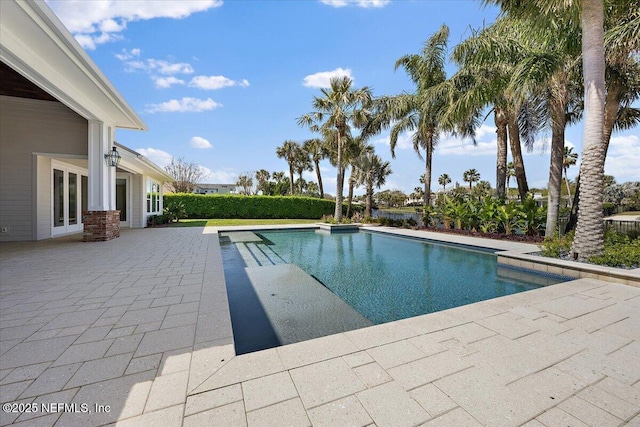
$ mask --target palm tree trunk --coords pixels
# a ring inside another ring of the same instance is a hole
[[[427,138],[425,158],[425,162],[424,203],[425,208],[430,205],[431,195],[432,164],[433,144],[433,135],[429,134]]]
[[[547,220],[545,233],[545,237],[551,237],[556,231],[561,193],[562,170],[564,155],[565,115],[565,107],[564,103],[557,99],[550,100],[551,107],[552,121],[552,137],[549,176],[548,189],[548,199]]]
[[[604,248],[603,199],[604,165],[606,149],[603,140],[605,85],[604,37],[603,22],[604,9],[603,0],[583,0],[581,14],[582,34],[583,67],[585,94],[584,98],[585,108],[585,117],[582,161],[580,169],[581,181],[581,188],[579,202],[579,213],[575,236],[572,250],[574,258],[583,261],[588,260],[591,256],[601,254]]]
[[[354,187],[355,185],[353,177],[354,169],[353,164],[351,167],[349,179],[348,199],[347,203],[347,207],[346,216],[350,218],[352,200],[353,198]]]
[[[620,108],[620,94],[622,89],[617,79],[611,78],[608,82],[607,92],[605,102],[605,107],[603,131],[603,138],[605,157],[607,153],[614,126],[617,119],[617,115]],[[571,212],[568,223],[565,228],[565,233],[567,233],[575,228],[577,222],[579,205],[580,191],[580,172],[576,178],[576,190],[573,196],[571,206]]]
[[[519,196],[522,201],[526,199],[529,190],[525,170],[521,147],[519,131],[518,125],[515,116],[509,117],[508,124],[508,133],[515,172],[516,179],[518,187]]]
[[[289,163],[290,181],[290,194],[293,195],[294,193],[294,176],[293,163]]]
[[[372,215],[372,200],[374,191],[373,190],[373,182],[371,181],[367,181],[366,187],[365,210],[365,217],[371,217]]]
[[[342,153],[342,131],[338,128],[337,141],[337,169],[336,192],[336,203],[335,207],[334,216],[335,219],[339,224],[342,220],[342,213],[343,191],[343,176]]]
[[[298,186],[299,194],[302,194],[302,172],[300,172],[299,177],[299,182]]]
[[[324,197],[324,193],[323,186],[320,169],[319,165],[319,161],[315,160],[314,160],[318,181],[320,196],[321,199],[325,198]]]
[[[503,109],[496,107],[494,113],[494,122],[496,126],[497,142],[497,152],[496,175],[496,187],[498,199],[505,199],[505,182],[507,179],[507,123]]]
[[[564,168],[564,174],[567,191],[568,195],[568,198],[570,205],[571,210],[573,207],[573,202],[572,197],[570,192],[570,188],[567,173],[568,169],[566,168]]]

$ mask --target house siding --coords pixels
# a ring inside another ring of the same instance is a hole
[[[130,225],[133,228],[143,228],[145,225],[142,220],[144,214],[142,211],[143,206],[142,195],[142,181],[143,177],[139,174],[132,174],[131,181],[131,200],[132,206],[131,213],[132,219]]]
[[[36,203],[36,219],[37,223],[35,239],[39,240],[51,237],[51,226],[52,222],[51,213],[52,182],[51,177],[51,159],[46,157],[36,156],[37,166]]]
[[[50,222],[43,230],[39,229],[46,221],[50,221],[50,161],[38,159],[34,162],[33,153],[52,153],[64,155],[87,155],[88,147],[88,124],[86,120],[59,102],[0,96],[0,226],[9,228],[9,233],[0,233],[0,241],[9,241],[30,240],[50,237]]]

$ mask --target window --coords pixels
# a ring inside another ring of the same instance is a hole
[[[152,180],[147,180],[146,184],[147,190],[147,213],[152,214],[160,214],[160,202],[161,198],[160,189],[160,184]]]

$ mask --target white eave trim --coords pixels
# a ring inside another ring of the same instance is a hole
[[[126,169],[130,169],[137,173],[143,173],[152,177],[162,182],[172,182],[176,180],[164,170],[141,154],[123,145],[116,142],[115,145],[118,149],[122,158],[121,161],[121,166]]]
[[[43,1],[29,0],[2,1],[0,3],[0,59],[28,79],[88,120],[99,120],[120,128],[147,130],[146,125],[133,109],[124,99],[61,22]]]

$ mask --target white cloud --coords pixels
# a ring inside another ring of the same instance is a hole
[[[402,150],[409,149],[413,149],[413,145],[412,134],[406,132],[399,135],[396,144],[396,149],[400,149]],[[379,138],[373,141],[373,145],[383,145],[390,146],[390,135]]]
[[[345,76],[353,79],[352,73],[351,69],[347,69],[337,68],[337,69],[330,71],[319,72],[305,77],[303,82],[303,86],[307,87],[316,88],[326,88],[330,87],[330,79],[334,77],[341,77]]]
[[[152,79],[157,87],[160,88],[168,88],[172,86],[173,85],[179,85],[177,84],[184,85],[185,81],[172,76],[166,77],[161,77],[153,76]]]
[[[390,3],[390,0],[320,0],[323,4],[338,8],[347,6],[351,5],[366,8],[380,8],[385,6]]]
[[[169,164],[170,164],[173,157],[172,155],[164,151],[158,149],[150,148],[139,148],[134,151],[136,151],[144,156],[154,163],[163,168]]]
[[[99,35],[93,36],[86,34],[76,34],[75,37],[78,42],[84,49],[91,50],[95,50],[96,46],[99,44],[121,40],[123,40],[123,36],[119,34],[105,33],[100,33]]]
[[[190,146],[194,148],[198,148],[203,149],[212,148],[212,144],[207,140],[204,138],[198,136],[194,136],[190,141]]]
[[[477,144],[475,146],[471,141],[453,137],[449,137],[440,141],[434,150],[441,155],[471,156],[496,156],[497,150],[497,144],[495,139],[491,141],[481,141],[477,140]]]
[[[640,174],[638,166],[640,163],[640,137],[636,135],[622,135],[611,138],[606,160],[605,163],[605,173],[611,175],[615,176],[617,182],[621,183],[629,181],[640,181]]]
[[[238,178],[238,174],[232,172],[221,170],[212,171],[208,170],[209,172],[209,176],[208,180],[210,183],[227,184],[235,184]]]
[[[135,48],[128,51],[126,49],[122,49],[121,53],[119,54],[115,54],[116,58],[122,61],[125,61],[133,58],[137,58],[141,55],[141,50],[139,48]]]
[[[205,11],[223,4],[222,0],[143,1],[91,0],[47,0],[48,4],[55,13],[83,47],[90,50],[95,49],[96,45],[122,38],[121,34],[116,37],[115,33],[122,32],[127,26],[128,22],[158,18],[167,18],[180,19],[185,18],[194,13]]]
[[[195,76],[189,83],[189,87],[194,87],[205,90],[215,90],[220,89],[226,87],[239,86],[246,87],[250,86],[248,80],[244,79],[241,81],[235,81],[224,76]]]
[[[151,104],[147,105],[146,110],[148,113],[165,112],[199,112],[211,110],[223,106],[210,98],[204,99],[200,99],[188,97],[184,97],[179,100],[175,99],[157,104]]]

